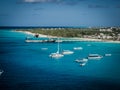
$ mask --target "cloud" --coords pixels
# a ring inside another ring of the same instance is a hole
[[[30,3],[41,3],[54,2],[60,2],[62,0],[23,0],[23,2]]]
[[[32,4],[37,3],[53,3],[62,4],[71,5],[75,5],[82,1],[87,1],[85,0],[23,0],[22,3],[34,3]]]
[[[57,3],[62,1],[64,0],[17,0],[16,4],[22,4],[27,3],[31,4],[44,3]]]

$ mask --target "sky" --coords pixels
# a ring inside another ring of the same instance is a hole
[[[90,27],[95,26],[120,26],[120,0],[0,0],[0,26],[35,26],[39,27],[46,26],[84,26]]]

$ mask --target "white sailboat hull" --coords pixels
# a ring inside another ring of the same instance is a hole
[[[59,53],[53,53],[49,55],[50,57],[55,58],[59,58],[65,56]]]
[[[51,53],[49,56],[53,58],[60,58],[64,56],[63,54],[59,53],[59,43],[58,41],[57,52],[55,53]],[[59,42],[59,37],[58,40]]]

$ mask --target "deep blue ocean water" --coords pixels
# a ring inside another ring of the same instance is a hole
[[[120,44],[111,43],[95,42],[78,42],[60,43],[60,48],[61,50],[66,49],[73,50],[74,54],[70,55],[67,55],[62,58],[58,59],[53,59],[49,57],[50,52],[51,53],[56,52],[57,47],[57,43],[26,43],[25,40],[26,34],[18,32],[14,32],[10,30],[0,30],[0,69],[4,69],[4,73],[0,76],[0,90],[120,90]],[[81,67],[78,62],[77,64],[74,60],[78,58],[82,58],[86,57],[91,53],[97,53],[104,56],[101,60],[89,60],[86,65],[83,67]],[[79,46],[83,47],[83,50],[75,51],[73,49],[73,47],[76,47]],[[103,55],[107,53],[111,53],[113,55],[109,57],[107,57]],[[41,50],[41,48],[48,48],[48,50]],[[90,45],[92,46],[87,46]]]

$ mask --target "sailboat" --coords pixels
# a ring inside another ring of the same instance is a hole
[[[64,55],[60,53],[59,47],[59,43],[58,41],[57,52],[55,53],[51,53],[49,56],[53,58],[60,58],[64,56]],[[58,40],[59,42],[59,37]]]

